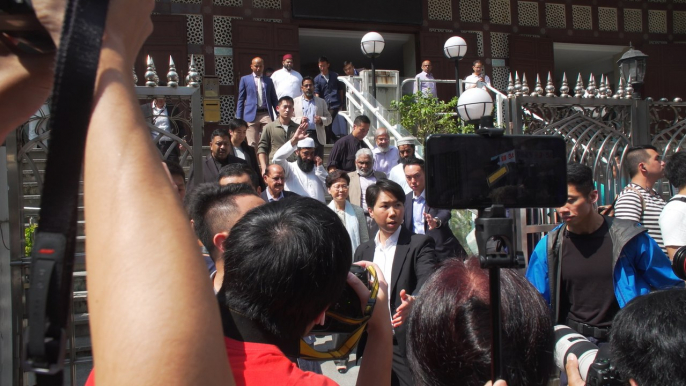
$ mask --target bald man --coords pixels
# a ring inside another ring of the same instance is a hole
[[[237,105],[236,110],[236,117],[245,120],[248,124],[246,135],[248,145],[252,146],[256,149],[264,126],[276,119],[276,114],[275,109],[278,100],[273,82],[269,77],[263,76],[264,64],[262,58],[256,56],[252,61],[250,66],[252,73],[242,77],[240,81]]]
[[[422,93],[428,96],[430,95],[437,98],[436,83],[432,82],[421,82],[421,80],[426,79],[434,79],[432,72],[432,63],[428,60],[423,61],[421,66],[422,72],[416,75],[420,80],[420,89]],[[416,81],[414,84],[413,93],[418,93],[417,85]]]
[[[285,178],[285,172],[282,166],[277,164],[270,164],[267,168],[263,177],[267,187],[261,194],[262,199],[267,202],[277,201],[293,196],[298,196],[298,194],[296,193],[284,190]]]

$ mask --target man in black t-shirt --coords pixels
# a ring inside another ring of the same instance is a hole
[[[568,167],[568,199],[566,204],[557,210],[564,223],[553,230],[538,243],[530,259],[526,276],[551,305],[555,322],[568,325],[583,334],[602,340],[606,339],[612,319],[619,309],[634,297],[647,293],[653,289],[683,285],[672,272],[670,262],[654,240],[646,233],[646,229],[637,222],[602,216],[593,208],[599,193],[594,188],[592,169],[580,164],[570,163]]]
[[[596,343],[607,342],[613,316],[634,297],[645,294],[654,289],[661,289],[684,285],[672,272],[670,261],[653,239],[646,233],[646,229],[634,221],[602,216],[593,208],[598,198],[598,193],[594,186],[592,169],[584,165],[570,162],[567,169],[568,193],[567,203],[556,210],[564,223],[549,232],[537,245],[529,261],[526,277],[539,291],[552,307],[554,323],[567,325]],[[561,378],[561,386],[565,383]]]

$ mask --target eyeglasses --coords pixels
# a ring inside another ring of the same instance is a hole
[[[336,185],[332,185],[332,189],[335,190],[348,190],[349,186],[346,184],[338,184]]]

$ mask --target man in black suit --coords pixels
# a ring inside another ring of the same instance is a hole
[[[195,181],[193,170],[192,168],[188,182],[188,190],[189,192],[197,185],[204,182],[209,182],[218,183],[220,169],[224,166],[233,163],[240,163],[247,164],[245,160],[228,153],[231,146],[230,137],[227,129],[217,129],[212,132],[210,146],[210,155],[203,160],[203,175],[202,180]]]
[[[298,196],[298,194],[296,193],[284,190],[285,172],[282,166],[278,164],[270,164],[267,168],[263,177],[266,184],[266,189],[262,191],[261,196],[266,202],[279,201],[279,200],[293,196]]]
[[[442,261],[449,258],[459,257],[464,260],[467,256],[465,250],[455,237],[449,226],[451,215],[450,210],[431,208],[426,204],[425,195],[425,178],[424,161],[413,157],[404,163],[404,171],[408,184],[412,190],[405,198],[405,213],[403,227],[414,234],[425,234],[433,238],[436,244],[435,251],[438,260]]]
[[[406,323],[415,297],[423,284],[436,269],[436,261],[434,251],[434,241],[431,237],[413,234],[401,226],[404,215],[404,190],[396,183],[386,179],[382,179],[367,188],[366,195],[370,215],[378,225],[379,231],[376,237],[360,245],[355,252],[353,261],[369,261],[378,264],[387,280],[389,287],[389,307],[393,316],[391,321],[395,330],[393,341],[392,385],[413,385],[414,381],[406,360]]]

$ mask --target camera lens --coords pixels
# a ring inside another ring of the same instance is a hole
[[[673,258],[672,263],[672,268],[676,276],[683,280],[686,280],[686,246],[681,246],[676,252]]]
[[[589,372],[589,368],[594,362],[598,351],[598,347],[585,338],[585,337],[569,327],[564,325],[558,325],[554,327],[555,346],[554,359],[557,366],[561,371],[565,371],[565,366],[568,354],[574,353],[578,359],[580,375],[585,382]]]

